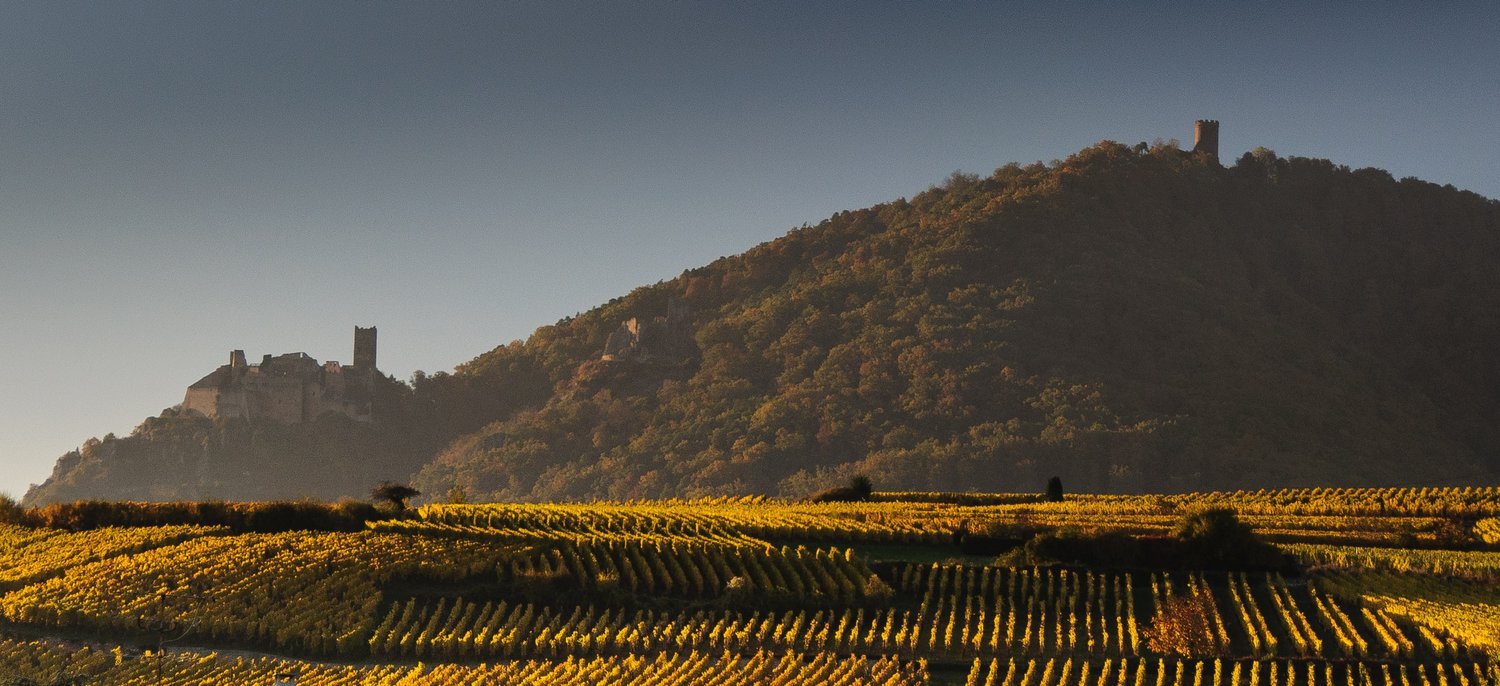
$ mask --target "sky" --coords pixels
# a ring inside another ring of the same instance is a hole
[[[379,367],[399,379],[452,367],[547,324],[845,210],[914,195],[958,170],[985,174],[1004,163],[1058,160],[1098,141],[1191,140],[1194,119],[1219,119],[1223,158],[1257,147],[1422,178],[1500,199],[1500,6],[1494,3],[1248,3],[440,2],[0,2],[0,490],[17,497],[47,477],[56,458],[93,436],[120,433],[182,400],[185,388],[243,348],[251,359],[293,351],[349,363],[353,326],[379,326]]]

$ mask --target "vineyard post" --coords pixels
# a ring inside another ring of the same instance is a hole
[[[183,606],[189,603],[198,604],[199,594],[195,592],[184,598],[178,600],[170,607],[165,592],[161,592],[158,596],[154,614],[142,613],[135,618],[137,626],[147,632],[156,634],[156,681],[162,683],[163,662],[165,658],[164,649],[165,644],[180,640],[197,626],[199,619],[195,616],[191,622],[184,622],[181,618]],[[167,639],[169,634],[176,634],[175,638]]]

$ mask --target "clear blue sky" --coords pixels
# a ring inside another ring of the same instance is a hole
[[[242,347],[251,356],[295,351],[348,362],[354,325],[379,325],[381,368],[405,380],[413,370],[443,370],[555,320],[840,211],[914,194],[957,169],[985,173],[1009,161],[1056,160],[1099,140],[1191,139],[1194,118],[1219,118],[1226,158],[1255,146],[1419,177],[1500,198],[1500,12],[1493,3],[939,3],[193,2],[34,2],[0,3],[0,489],[18,496],[47,475],[55,458],[91,436],[127,432],[143,418],[181,401],[184,388]]]

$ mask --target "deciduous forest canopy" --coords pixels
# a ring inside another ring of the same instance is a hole
[[[27,494],[30,503],[93,497],[156,499],[363,495],[379,479],[406,480],[427,495],[462,487],[474,499],[624,498],[746,493],[802,495],[865,474],[882,490],[1036,490],[1054,474],[1072,489],[1103,492],[1314,485],[1470,484],[1494,479],[1500,465],[1500,230],[1500,203],[1453,188],[1259,149],[1226,166],[1164,146],[1101,143],[1054,164],[1007,165],[984,177],[959,173],[912,198],[846,212],[537,330],[528,340],[494,348],[448,373],[383,384],[373,427],[331,417],[294,428],[164,414],[127,437],[94,441],[60,459],[52,478]],[[687,301],[696,350],[676,360],[600,361],[607,339],[626,319],[660,317],[673,297]]]

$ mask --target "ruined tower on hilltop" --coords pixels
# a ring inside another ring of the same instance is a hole
[[[1215,120],[1196,120],[1193,153],[1206,153],[1213,159],[1217,161],[1219,157],[1219,122]]]
[[[363,328],[356,326],[354,332],[354,343],[352,365],[364,371],[373,371],[376,367],[376,341],[377,331],[376,327]]]
[[[289,424],[311,421],[326,413],[342,414],[358,421],[371,421],[373,388],[376,375],[376,328],[355,327],[353,364],[346,366],[332,360],[321,363],[302,352],[274,356],[266,354],[259,365],[248,365],[243,350],[231,350],[229,362],[190,386],[181,407],[184,412],[215,418],[268,419]]]

